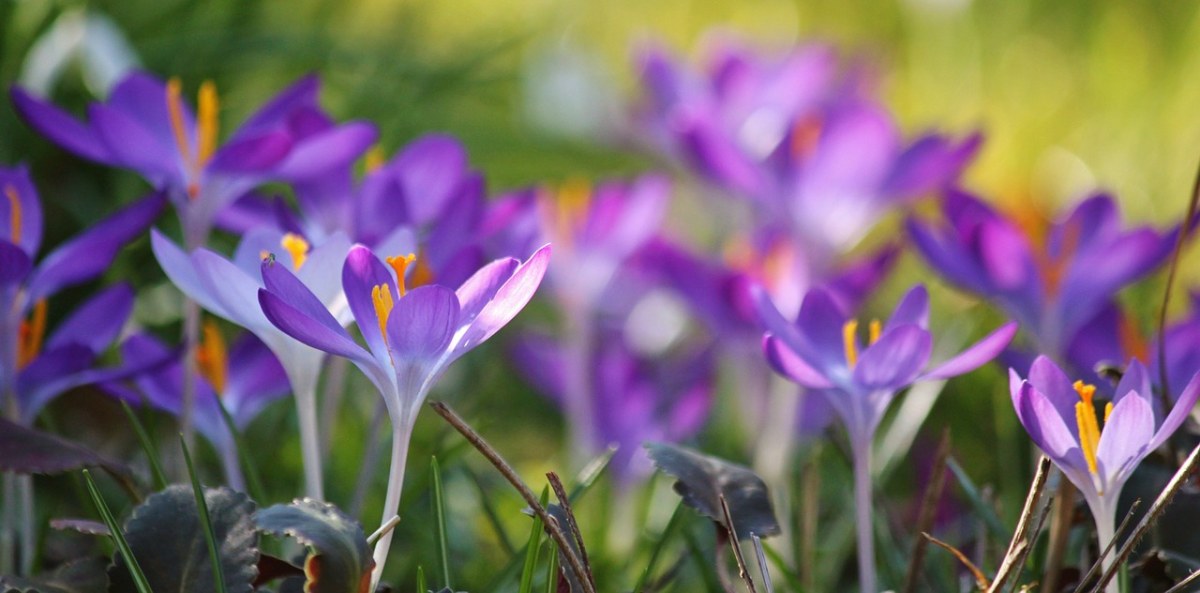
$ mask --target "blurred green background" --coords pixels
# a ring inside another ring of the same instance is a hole
[[[227,132],[270,95],[304,73],[315,72],[324,80],[323,103],[335,117],[369,119],[378,124],[388,153],[424,132],[447,131],[461,138],[494,191],[569,177],[623,175],[663,165],[611,132],[638,94],[632,52],[638,44],[655,39],[695,57],[715,30],[775,48],[810,39],[829,41],[880,75],[880,94],[912,134],[934,128],[961,134],[982,128],[988,139],[965,184],[999,203],[1038,205],[1048,213],[1096,186],[1114,191],[1132,219],[1164,224],[1182,214],[1200,153],[1200,3],[1169,1],[904,0],[603,1],[507,0],[340,1],[132,0],[95,1],[0,0],[0,79],[7,85],[31,75],[33,48],[72,19],[103,17],[116,26],[143,67],[161,76],[179,76],[190,90],[209,78],[221,89],[223,130]],[[437,389],[455,400],[528,476],[538,476],[563,461],[555,453],[560,431],[554,410],[496,364],[502,346],[490,344]],[[36,136],[0,100],[0,163],[30,162],[48,214],[50,244],[146,190],[133,174],[88,165]],[[996,484],[1010,519],[1023,496],[1026,477],[1005,462],[1027,468],[1028,451],[996,368],[956,381],[927,424],[960,428],[955,450],[978,482]],[[422,417],[410,469],[398,554],[413,553],[389,566],[398,574],[412,575],[412,564],[432,562],[425,481],[430,453],[462,455],[461,442],[428,413]],[[448,470],[453,538],[470,583],[484,583],[506,559],[480,513],[473,481],[459,470]],[[144,289],[138,318],[151,326],[174,323],[173,298],[143,241],[120,260],[107,279],[129,278]],[[343,413],[338,439],[329,471],[330,496],[345,499],[353,491],[372,399],[354,399],[359,414]],[[78,111],[99,92],[78,61],[69,61],[50,86],[53,99]],[[295,451],[287,406],[278,406],[256,425],[255,450]],[[271,468],[273,494],[285,500],[299,483],[299,458],[283,454]],[[840,457],[825,455],[824,501],[843,499],[848,470]],[[739,459],[745,452],[726,426],[712,426],[704,435],[708,450]],[[519,541],[527,529],[514,496],[507,491],[495,501]],[[1150,320],[1161,281],[1132,290],[1142,319]],[[903,500],[920,487],[910,467],[882,488]],[[909,257],[892,287],[929,275]],[[72,425],[73,403],[95,394],[84,393],[53,409],[61,425]],[[637,525],[660,530],[666,516],[654,505]],[[939,288],[934,303],[969,306],[948,289]],[[634,578],[636,569],[602,555],[600,560]],[[647,499],[672,500],[661,479]],[[935,314],[934,328],[950,326],[950,314]],[[376,500],[363,517],[374,526]],[[62,298],[78,301],[82,288]],[[736,406],[725,393],[721,407]],[[354,379],[351,392],[368,386]]]

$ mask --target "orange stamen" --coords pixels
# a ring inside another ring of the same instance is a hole
[[[388,319],[394,306],[394,303],[389,285],[383,284],[381,285],[375,285],[372,289],[372,298],[379,325],[380,332],[386,345],[387,339],[386,327]]]
[[[188,163],[192,162],[191,156],[190,143],[183,114],[183,109],[181,95],[181,81],[177,78],[171,78],[168,82],[166,90],[166,100],[172,131],[177,147],[184,162]]]
[[[405,278],[408,267],[416,260],[416,255],[411,253],[404,256],[392,256],[386,258],[386,263],[391,266],[396,275],[398,292],[401,297],[405,296],[407,291],[406,278]]]
[[[310,247],[309,243],[305,239],[299,235],[290,232],[285,234],[281,240],[281,247],[291,255],[293,263],[294,270],[298,271],[306,261]]]
[[[8,199],[10,208],[10,219],[11,229],[10,238],[12,243],[20,243],[22,235],[22,211],[18,192],[12,185],[6,185],[4,191]]]
[[[212,320],[206,320],[203,326],[203,336],[196,353],[196,360],[199,372],[209,383],[218,394],[223,394],[227,385],[228,367],[228,358],[226,345],[223,337],[217,325]]]
[[[18,330],[18,351],[17,362],[18,368],[23,368],[33,361],[40,352],[45,334],[47,318],[47,302],[43,299],[35,304],[29,320],[22,322]]]

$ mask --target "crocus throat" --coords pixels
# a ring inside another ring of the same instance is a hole
[[[294,270],[298,271],[305,262],[310,248],[310,245],[302,236],[290,232],[285,234],[281,240],[281,247],[291,255],[293,263]]]
[[[215,84],[210,81],[205,81],[200,88],[197,101],[198,109],[196,129],[196,149],[193,155],[191,148],[190,134],[186,126],[181,95],[181,84],[178,78],[173,78],[167,83],[166,100],[172,131],[178,151],[187,168],[188,181],[187,190],[189,198],[194,199],[199,195],[200,188],[198,178],[215,151],[218,128],[217,113],[220,106]]]
[[[592,199],[592,189],[590,183],[584,179],[574,178],[566,181],[556,191],[545,194],[546,210],[549,214],[549,218],[547,227],[553,235],[554,242],[569,246],[573,237],[586,222]]]
[[[12,244],[20,243],[22,234],[22,211],[18,192],[12,185],[5,185],[4,192],[9,202],[10,212],[10,237]]]
[[[387,334],[386,332],[387,322],[394,305],[391,290],[388,284],[373,285],[372,292],[372,299],[379,326],[379,330],[385,344],[387,343]]]
[[[790,141],[790,148],[793,159],[798,160],[805,160],[816,150],[823,131],[823,122],[819,116],[810,116],[799,121],[792,130]]]
[[[857,319],[850,319],[844,323],[842,330],[844,351],[848,366],[852,368],[856,366],[859,352],[857,337],[858,323]],[[876,319],[870,322],[869,327],[868,345],[874,345],[879,339],[881,334],[882,328],[880,321]]]
[[[1076,416],[1080,445],[1089,469],[1092,474],[1098,473],[1096,452],[1098,448],[1101,432],[1101,428],[1097,418],[1093,400],[1096,387],[1078,380],[1072,386],[1082,400],[1075,404]],[[1105,406],[1104,421],[1107,422],[1114,405],[1110,402]]]
[[[24,368],[34,360],[40,352],[45,334],[47,318],[47,302],[43,299],[35,304],[29,320],[21,322],[18,332],[17,368]]]
[[[203,336],[196,352],[196,360],[199,372],[209,383],[218,395],[223,394],[227,385],[228,367],[228,358],[226,346],[224,339],[217,325],[212,320],[206,320],[203,326]]]

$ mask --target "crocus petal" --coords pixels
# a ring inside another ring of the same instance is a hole
[[[1029,381],[1039,392],[1045,396],[1063,418],[1075,418],[1075,404],[1081,399],[1072,386],[1073,382],[1052,360],[1044,356],[1039,356],[1032,364],[1029,371]],[[1071,430],[1072,434],[1076,434],[1076,430]]]
[[[287,156],[292,147],[292,140],[285,132],[275,131],[245,138],[227,143],[215,153],[206,168],[211,171],[233,174],[266,174]],[[236,198],[241,196],[230,196]]]
[[[532,297],[543,279],[550,259],[551,251],[550,245],[544,245],[516,269],[511,276],[496,292],[492,300],[485,305],[474,318],[469,321],[469,325],[455,343],[453,358],[457,357],[491,337],[518,314]]]
[[[95,129],[110,152],[121,165],[133,169],[141,173],[154,184],[160,184],[170,179],[178,179],[181,174],[180,167],[182,160],[178,147],[172,145],[162,145],[161,139],[145,128],[136,115],[130,115],[101,104],[94,104],[89,107],[89,116]]]
[[[434,359],[446,350],[458,327],[459,311],[459,302],[453,291],[440,285],[429,285],[413,289],[398,301],[388,318],[387,329],[388,340],[387,345],[394,359],[420,361]]]
[[[1124,397],[1115,405],[1102,430],[1096,454],[1098,468],[1108,493],[1118,491],[1138,463],[1152,450],[1148,446],[1152,441],[1155,431],[1153,410],[1143,396]]]
[[[197,249],[191,257],[196,273],[204,285],[206,293],[211,295],[219,304],[219,311],[212,311],[223,315],[236,324],[256,330],[268,328],[257,300],[257,290],[261,287],[261,283],[220,255],[206,249]]]
[[[156,229],[151,229],[151,247],[160,266],[169,279],[186,295],[206,310],[230,320],[231,315],[210,291],[198,274],[194,263],[191,257],[163,235]]]
[[[928,292],[923,285],[916,285],[910,289],[896,306],[883,331],[902,325],[911,324],[924,328],[928,328],[929,304]]]
[[[749,288],[759,322],[763,325],[767,332],[779,338],[798,356],[810,366],[816,368],[825,360],[819,355],[817,347],[791,323],[784,318],[768,294],[761,286],[753,285]]]
[[[963,374],[971,371],[994,359],[1009,344],[1016,333],[1019,325],[1015,322],[1009,322],[957,355],[939,365],[925,374],[925,378],[936,379],[943,379]]]
[[[1189,415],[1195,406],[1200,394],[1200,374],[1196,374],[1183,390],[1167,416],[1159,426],[1148,446],[1149,450],[1158,449],[1179,427]]]
[[[846,366],[843,343],[843,330],[847,317],[828,292],[822,289],[813,289],[805,295],[798,314],[796,325],[801,333],[813,344],[818,346],[818,360],[824,368]],[[796,352],[806,358],[805,353]]]
[[[229,360],[238,362],[231,366],[227,386],[223,395],[225,403],[237,426],[242,429],[268,404],[287,395],[290,390],[290,384],[283,368],[276,356],[257,338],[249,332],[242,334],[229,350]]]
[[[929,332],[915,325],[908,325],[898,327],[883,334],[878,341],[863,350],[854,369],[854,382],[871,390],[896,390],[908,385],[918,376],[921,368],[927,363],[932,346],[932,342]]]
[[[374,125],[365,123],[348,123],[305,138],[297,143],[281,162],[275,172],[277,176],[283,179],[306,179],[339,167],[345,167],[352,163],[378,140],[378,131]]]
[[[268,258],[261,265],[262,278],[266,289],[293,308],[316,323],[325,326],[339,335],[348,337],[347,333],[322,302],[285,266]]]
[[[43,220],[42,211],[37,192],[25,164],[12,168],[0,168],[0,199],[0,227],[0,241],[7,241],[17,244],[31,257],[35,257],[40,245],[43,228]],[[14,212],[8,195],[10,191],[16,194],[18,211]],[[19,241],[11,235],[14,228],[19,229]]]
[[[504,258],[490,263],[481,268],[469,278],[457,289],[456,293],[461,305],[463,319],[469,320],[474,319],[485,306],[493,299],[500,288],[514,273],[520,265],[520,261],[514,258]]]
[[[942,136],[934,134],[923,137],[912,144],[899,156],[884,186],[884,191],[890,194],[903,195],[918,195],[935,189],[953,181],[961,171],[974,157],[982,143],[982,135],[977,133],[956,144]]]
[[[131,72],[112,88],[106,102],[107,106],[128,116],[135,118],[153,135],[157,138],[160,145],[174,148],[176,144],[167,98],[167,84],[153,75],[142,72]],[[194,130],[196,126],[194,115],[186,102],[180,102],[179,107],[185,130]],[[189,147],[195,140],[190,138]]]
[[[376,286],[381,286],[389,292],[393,303],[401,299],[395,286],[396,280],[388,269],[371,250],[361,245],[355,245],[350,250],[345,260],[342,272],[342,282],[349,307],[370,350],[382,361],[387,359],[387,347],[373,298],[373,292]]]
[[[70,344],[78,344],[86,346],[94,353],[99,353],[105,349],[116,339],[132,312],[134,297],[133,289],[128,284],[117,284],[98,293],[78,308],[65,320],[59,326],[46,342],[46,349],[53,349]]]
[[[406,205],[414,223],[420,225],[430,222],[443,208],[446,201],[450,199],[467,173],[467,154],[459,141],[451,136],[439,134],[431,134],[420,138],[411,143],[388,165],[388,169],[397,181],[405,197]]]
[[[32,261],[30,257],[22,248],[8,241],[0,240],[0,288],[21,282],[27,277],[32,269]]]
[[[782,375],[800,384],[810,388],[819,389],[832,388],[833,384],[820,372],[809,365],[776,336],[768,335],[763,339],[763,348],[767,359],[772,368]]]
[[[361,364],[377,366],[376,362],[363,348],[358,345],[340,325],[324,323],[310,317],[289,302],[264,289],[259,289],[258,295],[262,310],[269,321],[280,330],[300,342],[316,349],[344,357]]]
[[[1132,392],[1153,399],[1152,394],[1150,375],[1144,365],[1138,359],[1131,359],[1114,392],[1112,403],[1116,404],[1128,394]],[[1161,413],[1155,416],[1160,417]]]
[[[299,110],[316,105],[321,81],[314,75],[309,75],[300,79],[277,94],[244,122],[229,140],[233,141],[253,135],[258,135],[265,131],[278,128],[286,124],[285,120]]]
[[[104,272],[125,244],[146,231],[167,204],[164,194],[157,193],[140,200],[110,216],[56,249],[44,258],[29,281],[29,292],[31,300],[39,300],[57,292],[61,288],[91,279]]]
[[[1086,472],[1087,466],[1074,433],[1069,430],[1062,417],[1049,399],[1027,381],[1022,381],[1016,392],[1016,409],[1018,417],[1033,441],[1044,453],[1065,469],[1073,470],[1067,474],[1077,473],[1081,469]],[[1086,483],[1087,488],[1094,490],[1090,483]],[[1077,481],[1076,486],[1086,487]],[[1070,417],[1074,418],[1074,410]]]
[[[18,112],[27,123],[41,134],[62,147],[84,158],[109,165],[117,164],[115,158],[93,130],[77,120],[71,115],[17,87],[11,89],[11,97]]]

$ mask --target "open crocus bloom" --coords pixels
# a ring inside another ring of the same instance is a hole
[[[36,130],[59,145],[84,158],[104,164],[132,169],[171,198],[183,223],[186,242],[192,248],[203,245],[216,215],[233,201],[267,180],[291,180],[355,160],[378,137],[374,127],[364,122],[325,127],[318,133],[309,133],[313,123],[327,118],[317,104],[319,81],[314,77],[305,78],[278,94],[229,137],[223,146],[218,146],[218,99],[215,86],[209,81],[200,87],[197,114],[183,101],[179,80],[165,82],[148,74],[135,71],[116,85],[105,102],[89,105],[87,124],[16,86],[10,91],[18,112]]]
[[[1185,420],[1200,395],[1200,376],[1192,377],[1169,411],[1163,411],[1158,396],[1152,391],[1150,375],[1137,359],[1130,362],[1110,401],[1100,414],[1094,401],[1095,386],[1079,381],[1073,381],[1048,358],[1040,357],[1032,364],[1028,379],[1023,380],[1016,371],[1010,370],[1010,390],[1017,415],[1033,441],[1063,472],[1084,496],[1094,516],[1103,548],[1113,537],[1116,506],[1123,486],[1141,460],[1163,444]]]
[[[450,363],[491,337],[526,305],[540,284],[549,262],[550,248],[545,245],[523,263],[513,258],[494,261],[480,269],[455,291],[439,284],[406,289],[405,274],[416,260],[414,256],[388,257],[386,265],[366,246],[356,245],[350,251],[343,266],[342,285],[350,308],[367,347],[360,346],[324,306],[312,290],[283,265],[271,258],[261,263],[265,288],[257,291],[262,310],[270,322],[297,341],[317,349],[349,359],[368,376],[385,400],[393,425],[392,457],[382,523],[388,521],[398,509],[408,445],[417,412],[434,383]],[[372,579],[372,590],[382,574],[393,531],[381,536],[373,553],[376,564]]]

